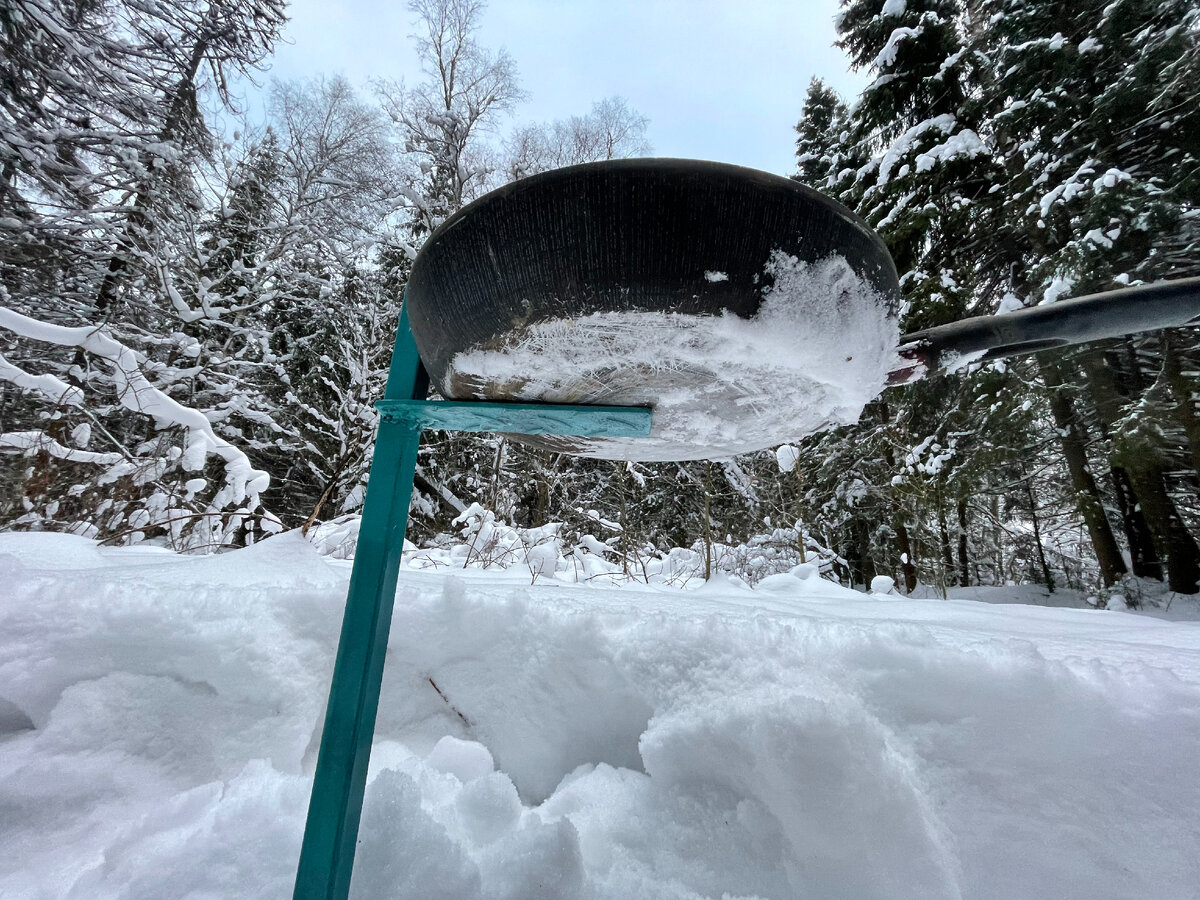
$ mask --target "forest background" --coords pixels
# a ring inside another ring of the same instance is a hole
[[[505,128],[524,96],[514,59],[479,44],[480,0],[416,0],[410,4],[424,79],[354,86],[336,77],[273,84],[261,122],[238,115],[230,85],[266,67],[287,19],[281,0],[7,0],[0,9],[0,529],[63,530],[113,542],[158,541],[183,551],[219,550],[288,528],[350,522],[360,506],[400,300],[412,258],[431,229],[472,198],[515,178],[571,163],[650,154],[647,119],[615,96],[568,120]],[[645,559],[689,547],[700,565],[754,581],[807,559],[848,584],[891,574],[903,588],[1035,581],[1103,597],[1118,590],[1131,602],[1196,591],[1200,572],[1200,340],[1188,328],[981,366],[892,390],[867,408],[861,422],[773,451],[709,463],[617,464],[548,454],[496,436],[428,435],[422,449],[410,537],[435,544],[452,531],[494,535],[500,521],[523,540],[550,539],[616,560],[633,577]],[[855,209],[886,239],[902,277],[905,331],[1165,278],[1200,276],[1200,4],[1193,0],[847,0],[837,18],[839,46],[872,81],[848,101],[814,79],[797,123],[797,178]]]

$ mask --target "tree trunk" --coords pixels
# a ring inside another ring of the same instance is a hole
[[[877,573],[871,553],[870,526],[866,519],[857,519],[858,542],[861,552],[861,570],[864,586],[869,586]]]
[[[533,524],[537,527],[547,524],[548,516],[550,500],[550,487],[548,471],[551,459],[549,451],[540,450],[536,452],[537,468],[537,478],[536,517]]]
[[[849,567],[850,587],[860,584],[867,586],[876,574],[869,550],[870,530],[866,520],[856,516],[849,524],[848,546],[844,555]]]
[[[852,588],[857,584],[861,584],[862,578],[861,549],[858,544],[855,525],[851,522],[849,535],[842,555],[846,562],[847,570],[848,586]]]
[[[917,571],[915,566],[912,543],[906,526],[903,521],[903,512],[898,501],[893,497],[891,501],[894,529],[901,554],[901,569],[906,590],[910,595],[917,585]],[[880,418],[883,423],[890,423],[890,408],[886,402],[880,401],[878,405]],[[885,460],[889,471],[895,471],[896,467],[893,451],[888,445],[885,451]]]
[[[135,253],[145,235],[154,230],[154,223],[148,216],[152,202],[154,182],[149,176],[146,181],[137,186],[133,204],[96,295],[95,308],[100,315],[105,315],[116,299],[128,266],[128,258]],[[168,111],[158,136],[160,142],[169,143],[179,135],[189,116],[196,118],[196,79],[209,47],[210,39],[204,36],[194,45],[188,63],[174,89]],[[156,171],[149,158],[143,158],[147,171]],[[215,18],[217,10],[210,10],[210,16]]]
[[[955,569],[950,540],[947,521],[943,504],[939,495],[937,502],[937,516],[939,529],[940,543],[943,560],[943,568],[945,575],[944,581],[948,584],[953,584],[955,580]]]
[[[704,502],[704,532],[705,554],[705,581],[710,580],[712,571],[712,548],[711,507],[710,501],[712,486],[711,461],[705,461],[705,468],[706,476]]]
[[[911,594],[917,586],[917,571],[913,559],[913,552],[907,527],[901,522],[897,522],[894,527],[897,538],[897,542],[901,555],[901,568],[906,593]]]
[[[967,527],[967,500],[963,498],[958,501],[957,508],[958,530],[958,559],[960,579],[960,584],[964,587],[970,584],[969,571]]]
[[[1050,568],[1046,559],[1040,533],[1040,527],[1036,509],[1036,499],[1032,490],[1031,479],[1025,481],[1030,510],[1034,540],[1043,577],[1049,593],[1053,593],[1055,588],[1054,581]]]
[[[1146,520],[1144,510],[1134,489],[1128,471],[1122,466],[1113,463],[1110,470],[1119,510],[1130,551],[1133,573],[1137,576],[1159,581],[1163,580],[1163,568],[1159,553],[1155,546],[1154,536]]]
[[[500,511],[498,506],[501,478],[504,466],[505,439],[501,436],[498,440],[493,466],[493,478],[491,488],[490,510],[500,518]]]
[[[330,476],[312,511],[301,527],[301,535],[306,537],[310,529],[320,516],[322,510],[340,481],[345,467],[345,457],[339,462]]]
[[[995,493],[991,494],[991,514],[993,525],[993,539],[995,550],[995,584],[999,586],[1005,584],[1003,541],[1003,530],[1000,524],[999,509],[999,496]]]
[[[1075,492],[1077,506],[1087,528],[1105,585],[1110,586],[1116,583],[1127,570],[1103,507],[1099,489],[1088,467],[1084,437],[1071,400],[1065,392],[1062,374],[1057,365],[1042,360],[1040,367],[1048,391],[1051,410],[1060,438],[1060,444]]]
[[[1186,594],[1198,593],[1197,583],[1200,578],[1200,550],[1187,528],[1165,487],[1162,469],[1151,462],[1144,466],[1135,464],[1129,468],[1130,478],[1139,497],[1156,544],[1167,561],[1168,587],[1173,591]]]
[[[1134,575],[1162,581],[1163,577],[1160,548],[1156,548],[1156,542],[1126,468],[1118,460],[1111,443],[1113,430],[1121,415],[1122,400],[1113,372],[1100,351],[1091,351],[1082,358],[1083,367],[1096,411],[1102,436],[1110,443],[1110,475],[1130,553]]]
[[[1200,482],[1200,416],[1197,416],[1192,398],[1193,386],[1183,371],[1181,362],[1172,331],[1164,331],[1163,336],[1163,349],[1164,353],[1163,370],[1168,385],[1175,402],[1175,415],[1186,435],[1196,479]]]
[[[624,575],[629,576],[629,537],[630,524],[628,520],[628,505],[627,500],[631,487],[632,479],[629,472],[629,463],[620,463],[622,474],[620,496],[620,524],[621,528],[620,541],[620,550],[622,561],[622,570]]]
[[[1119,439],[1111,451],[1127,476],[1137,502],[1134,511],[1143,518],[1157,552],[1155,561],[1166,560],[1168,584],[1172,591],[1189,594],[1197,593],[1197,582],[1200,578],[1200,548],[1190,534],[1166,488],[1165,470],[1157,448],[1146,446],[1126,447]],[[1101,420],[1107,430],[1115,424],[1121,402],[1112,371],[1098,354],[1092,353],[1085,358],[1085,368]]]
[[[803,475],[797,459],[794,467],[795,471],[796,515],[797,543],[801,564],[807,563],[806,554],[804,524],[803,481]]]

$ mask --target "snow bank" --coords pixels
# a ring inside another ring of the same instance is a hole
[[[574,319],[539,322],[513,335],[509,346],[472,350],[453,357],[446,379],[481,399],[487,395],[540,402],[654,406],[651,437],[639,439],[571,440],[572,450],[592,457],[641,461],[724,458],[800,439],[823,427],[856,422],[864,405],[882,390],[894,360],[899,333],[894,310],[840,256],[809,264],[777,251],[762,273],[770,282],[757,315],[747,320],[734,315],[702,316],[640,311],[598,313]]]
[[[1200,776],[1193,754],[1200,737],[1200,625],[1163,622],[1127,613],[900,599],[883,602],[839,588],[801,567],[750,590],[723,580],[689,592],[656,585],[598,589],[476,570],[401,572],[354,887],[359,898],[833,898],[1192,897],[1200,875]],[[348,568],[290,534],[207,559],[102,548],[76,537],[0,534],[0,728],[0,896],[7,898],[287,898],[290,892]]]

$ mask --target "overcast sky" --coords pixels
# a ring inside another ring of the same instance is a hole
[[[657,155],[715,159],[789,175],[793,170],[793,131],[810,77],[818,74],[849,99],[866,81],[861,75],[849,72],[843,54],[833,46],[836,0],[491,0],[483,19],[479,42],[489,48],[505,47],[514,59],[530,100],[516,111],[513,121],[546,120],[587,112],[594,100],[617,94],[650,119],[649,136]],[[340,73],[364,88],[371,77],[419,79],[412,48],[413,18],[402,0],[292,0],[285,37],[273,60],[270,75],[286,79]]]

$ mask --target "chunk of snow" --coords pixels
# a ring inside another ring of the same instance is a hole
[[[463,782],[471,781],[489,774],[494,771],[494,761],[492,755],[485,746],[474,741],[462,740],[446,734],[438,741],[426,760],[427,765],[441,772],[453,775]]]
[[[877,595],[888,595],[895,593],[895,584],[893,579],[886,575],[878,575],[872,578],[870,586],[870,593]]]
[[[724,272],[708,270],[704,274],[705,280],[710,283],[724,282],[729,280],[728,274]]]
[[[557,547],[551,540],[526,548],[526,561],[533,575],[553,575],[560,557]]]
[[[856,178],[864,177],[872,170],[877,171],[877,184],[882,187],[887,184],[892,171],[911,150],[915,142],[929,131],[936,130],[945,135],[951,134],[957,123],[954,115],[946,113],[922,122],[908,129],[896,138],[882,155],[858,171]]]
[[[767,591],[794,592],[797,586],[797,579],[789,573],[781,573],[768,576],[762,579],[755,585],[755,589],[759,591]]]
[[[943,353],[939,360],[939,367],[943,372],[954,373],[963,371],[982,360],[987,354],[987,348],[964,353],[950,350]]]
[[[905,0],[885,0],[883,7],[880,13],[880,18],[899,17],[905,13],[907,4]]]
[[[800,453],[797,447],[788,443],[779,447],[775,453],[777,465],[781,472],[788,473],[792,471],[798,461]]]
[[[899,51],[900,45],[906,40],[918,37],[924,32],[924,27],[918,26],[916,27],[902,27],[894,29],[884,46],[873,62],[873,67],[879,70],[889,68],[894,65]]]
[[[819,572],[818,567],[810,563],[802,563],[797,565],[790,570],[790,574],[794,577],[803,581],[819,580]]]
[[[1024,308],[1025,305],[1020,298],[1010,292],[1006,292],[1002,297],[997,308],[996,315],[1004,315]]]
[[[1122,182],[1132,180],[1132,176],[1121,170],[1114,168],[1110,168],[1093,182],[1093,188],[1095,193],[1099,193],[1103,190],[1112,188]]]
[[[972,157],[987,153],[987,149],[975,132],[969,129],[963,129],[953,135],[944,142],[917,156],[916,161],[917,172],[924,172],[930,170],[937,162],[944,162],[959,157]]]
[[[1041,198],[1038,204],[1042,218],[1048,215],[1052,207],[1059,203],[1069,203],[1074,197],[1083,193],[1087,189],[1083,178],[1094,171],[1091,167],[1095,160],[1088,159],[1070,176],[1061,184],[1054,188]],[[1101,183],[1103,177],[1093,182],[1093,190],[1097,192],[1102,189]],[[1035,207],[1030,207],[1031,212]],[[1043,180],[1044,176],[1038,180]],[[1108,170],[1112,172],[1117,170]]]
[[[1039,304],[1040,305],[1050,304],[1056,301],[1061,297],[1068,294],[1074,289],[1075,283],[1073,278],[1057,273],[1043,293],[1043,297]]]

